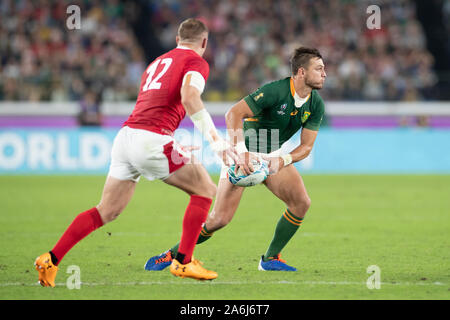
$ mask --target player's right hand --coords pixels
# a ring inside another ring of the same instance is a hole
[[[279,172],[284,166],[284,162],[282,158],[280,157],[276,157],[262,156],[262,158],[263,160],[268,161],[269,174],[275,174]]]
[[[241,169],[245,175],[247,175],[251,174],[254,170],[252,163],[252,161],[259,161],[259,157],[255,154],[250,152],[244,152],[238,155],[239,158],[237,163],[236,161],[235,172],[236,174],[240,167]]]

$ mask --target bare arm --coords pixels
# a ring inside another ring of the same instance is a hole
[[[285,166],[300,161],[304,159],[309,155],[312,150],[318,131],[303,128],[301,132],[300,140],[300,145],[294,149],[291,153],[282,155],[280,157],[272,158],[267,158],[269,161],[269,168],[271,173],[275,173]]]
[[[189,77],[181,88],[180,95],[181,93],[181,102],[197,129],[205,136],[214,152],[218,154],[225,163],[230,163],[229,158],[235,162],[238,160],[234,148],[230,148],[228,143],[221,138],[218,134],[214,124],[209,114],[206,110],[203,103],[200,90],[190,84]]]
[[[255,116],[253,112],[250,108],[245,100],[242,99],[237,103],[226,113],[225,118],[229,136],[231,142],[236,148],[239,158],[237,164],[235,168],[236,173],[240,167],[247,176],[254,171],[253,167],[250,160],[253,159],[257,159],[256,155],[249,153],[245,146],[245,142],[243,130],[243,119]]]
[[[227,127],[231,142],[234,145],[244,142],[243,125],[243,120],[250,117],[254,116],[252,111],[246,102],[242,99],[237,103],[230,108],[225,115],[225,118]]]
[[[181,87],[181,102],[183,105],[188,115],[190,116],[194,114],[202,109],[204,109],[204,105],[202,100],[200,91],[196,88],[192,86],[187,82]]]
[[[292,162],[296,162],[300,161],[304,159],[309,155],[312,150],[314,143],[318,133],[318,131],[311,130],[309,129],[303,128],[301,132],[301,138],[300,136],[301,141],[299,146],[296,148],[290,153],[292,157]]]

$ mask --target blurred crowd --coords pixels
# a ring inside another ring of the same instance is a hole
[[[405,0],[377,1],[381,9],[381,29],[368,30],[366,23],[369,15],[366,11],[371,1],[331,0],[260,0],[256,1],[236,0],[221,1],[217,0],[161,1],[139,1],[150,9],[149,26],[158,37],[163,48],[170,51],[175,45],[175,36],[179,22],[189,17],[197,17],[206,22],[211,32],[209,46],[205,56],[211,67],[210,75],[204,95],[206,101],[234,101],[253,91],[264,83],[290,75],[289,58],[294,48],[302,45],[319,48],[323,56],[328,76],[321,94],[327,100],[418,100],[430,98],[432,86],[437,82],[433,69],[433,58],[426,50],[423,30],[416,18],[413,3]],[[58,101],[83,99],[84,95],[96,94],[98,101],[135,100],[141,75],[148,63],[127,19],[127,3],[119,0],[75,1],[37,0],[1,0],[0,8],[0,100]],[[82,13],[81,30],[69,30],[66,25],[67,7],[70,3],[79,5]]]
[[[141,75],[145,67],[145,59],[132,31],[127,23],[125,6],[118,0],[87,1],[25,0],[0,0],[0,100],[43,101],[59,101],[91,99],[94,94],[96,100],[133,100],[137,95]],[[81,29],[70,30],[66,23],[74,12],[66,12],[68,5],[79,5],[81,16]]]
[[[450,0],[444,0],[443,5],[443,17],[444,23],[446,30],[444,31],[448,34],[450,34]],[[447,44],[450,48],[450,37],[448,37],[448,42]]]
[[[392,1],[306,0],[259,0],[255,2],[241,0],[219,1],[208,0],[178,1],[154,1],[152,24],[166,49],[174,46],[173,36],[178,22],[187,17],[194,16],[201,17],[211,29],[209,48],[206,57],[211,66],[207,97],[211,100],[234,100],[254,90],[261,84],[290,75],[289,58],[295,47],[302,45],[318,48],[323,55],[328,77],[321,93],[325,98],[332,100],[417,100],[429,98],[432,94],[431,89],[437,80],[433,70],[433,58],[426,50],[423,30],[415,17],[415,9],[411,1],[396,0]],[[366,22],[370,15],[365,10],[375,1],[381,9],[381,29],[368,30]]]

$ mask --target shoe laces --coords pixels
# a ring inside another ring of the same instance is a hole
[[[200,266],[203,265],[203,262],[200,261],[195,259],[192,259],[192,263],[193,263]]]
[[[277,255],[273,257],[273,260],[275,260],[279,261],[283,263],[286,263],[286,260],[281,259],[281,254],[277,254]]]
[[[155,261],[156,264],[167,262],[170,262],[172,259],[171,253],[170,251],[163,256],[165,257],[160,258]]]

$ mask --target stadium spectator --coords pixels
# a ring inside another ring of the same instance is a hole
[[[100,126],[102,122],[102,117],[100,107],[100,101],[98,95],[92,90],[88,90],[84,95],[84,97],[80,103],[80,112],[78,118],[79,124],[82,126]]]
[[[367,8],[372,1],[290,0],[259,0],[257,6],[246,0],[197,0],[185,1],[166,0],[162,1],[139,1],[140,5],[149,6],[151,17],[148,27],[154,31],[165,51],[176,46],[172,36],[180,21],[192,16],[198,17],[207,23],[212,32],[209,48],[204,57],[211,64],[211,72],[204,99],[212,101],[232,101],[253,91],[260,85],[290,74],[286,67],[289,53],[300,44],[318,48],[323,54],[327,65],[329,78],[322,93],[325,100],[398,100],[425,99],[433,97],[432,90],[437,81],[433,68],[433,58],[426,49],[424,33],[415,15],[414,2],[405,0],[377,1],[382,13],[381,29],[368,30],[366,26]],[[129,4],[124,0],[73,1],[39,0],[5,0],[0,2],[0,100],[80,100],[86,89],[84,82],[89,81],[101,82],[104,87],[102,101],[135,100],[141,74],[147,62],[133,32],[125,9]],[[82,14],[82,30],[69,30],[65,27],[66,7],[70,4],[79,4]],[[447,0],[444,13],[449,16],[450,8]],[[408,84],[408,79],[415,79]]]
[[[262,0],[255,7],[245,0],[222,1],[197,0],[186,2],[170,1],[154,2],[152,6],[153,13],[152,26],[157,29],[162,43],[168,48],[174,45],[171,38],[168,42],[165,36],[176,23],[188,15],[200,16],[214,32],[210,40],[210,50],[207,56],[212,66],[209,85],[207,93],[209,100],[230,100],[253,91],[258,85],[289,74],[282,66],[287,65],[288,58],[287,53],[300,44],[318,48],[324,55],[327,65],[329,78],[322,93],[326,100],[411,100],[413,90],[415,99],[419,100],[431,97],[430,89],[436,82],[436,77],[432,69],[433,63],[432,56],[426,51],[424,34],[420,25],[415,17],[415,8],[412,2],[403,0],[389,1],[377,1],[382,11],[382,22],[381,29],[370,30],[366,28],[367,13],[366,8],[372,3],[368,1],[300,1],[286,0],[282,1]],[[411,86],[406,87],[407,79],[415,79]]]
[[[127,24],[122,2],[115,0],[83,1],[29,0],[1,0],[0,8],[0,99],[5,100],[34,101],[61,101],[65,100],[80,101],[86,92],[88,83],[100,83],[104,87],[102,101],[130,100],[136,99],[141,74],[145,67],[145,62],[140,48],[131,29]],[[72,4],[79,5],[81,13],[81,30],[69,30],[66,25],[67,14],[65,9]]]

